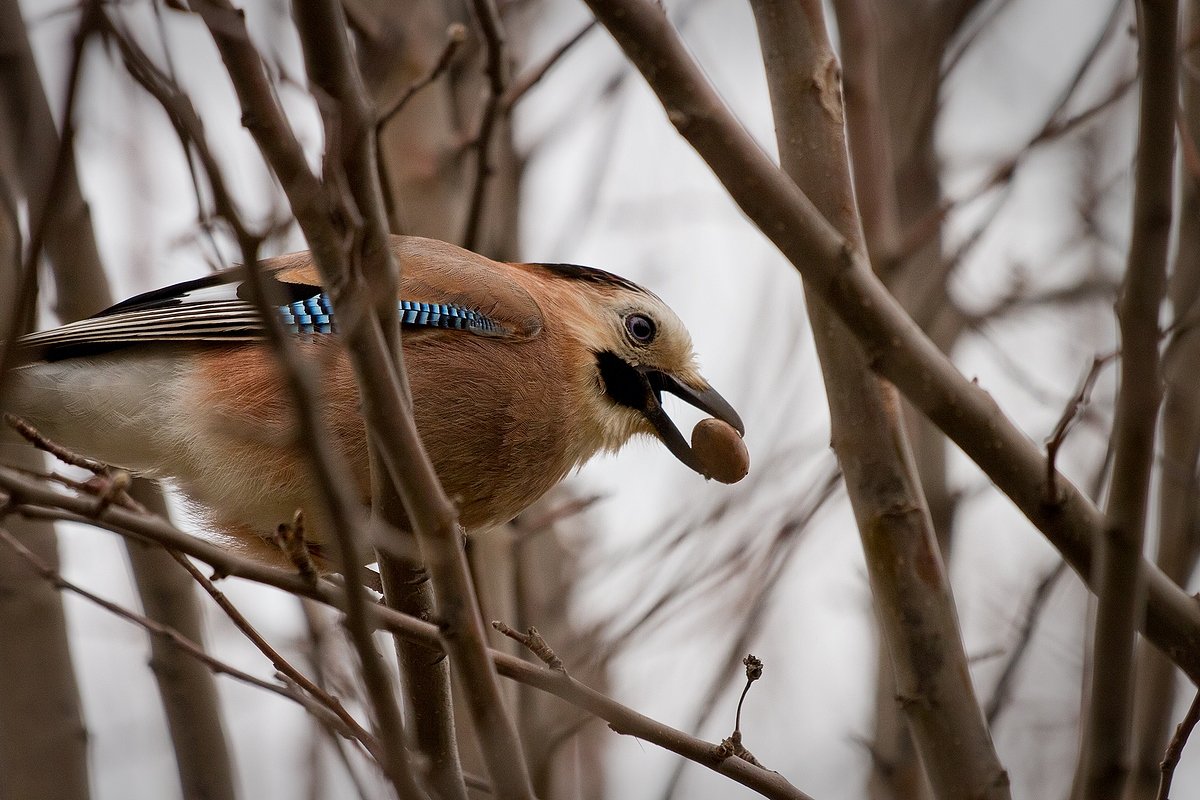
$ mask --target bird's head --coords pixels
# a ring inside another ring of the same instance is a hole
[[[657,436],[676,458],[699,474],[713,474],[661,406],[663,392],[671,393],[736,430],[738,436],[744,435],[744,426],[737,412],[699,373],[690,334],[678,316],[656,295],[629,281],[601,270],[571,265],[538,265],[564,281],[576,301],[564,309],[564,323],[581,346],[586,365],[580,372],[582,391],[600,430],[605,448],[616,449],[634,434],[645,433]]]

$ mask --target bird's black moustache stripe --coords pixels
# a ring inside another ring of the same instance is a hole
[[[596,354],[597,365],[607,394],[615,403],[638,410],[644,410],[646,406],[646,380],[630,365],[614,353],[607,351]]]
[[[663,443],[681,462],[702,475],[708,475],[705,465],[662,407],[662,396],[664,391],[670,392],[683,400],[729,425],[740,435],[744,434],[744,427],[740,418],[728,403],[711,387],[697,389],[684,383],[668,373],[644,366],[635,367],[612,352],[607,351],[596,354],[597,367],[607,396],[616,403],[641,413],[654,429]]]

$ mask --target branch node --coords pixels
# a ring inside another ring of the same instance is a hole
[[[501,621],[492,621],[492,627],[502,634],[520,643],[528,649],[551,669],[565,674],[566,670],[563,662],[545,640],[536,627],[530,626],[524,634],[520,633]]]
[[[96,506],[93,511],[93,515],[98,517],[113,504],[124,500],[127,490],[132,486],[132,476],[125,470],[115,470],[106,476],[100,476],[102,483],[102,488],[98,495]]]
[[[757,767],[766,769],[760,761],[742,744],[740,731],[736,731],[713,748],[713,757],[718,761],[723,761],[731,757],[737,757]]]

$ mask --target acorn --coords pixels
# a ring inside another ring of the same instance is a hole
[[[701,420],[694,428],[691,435],[691,445],[706,477],[728,484],[736,483],[747,475],[750,463],[749,453],[742,438],[734,428],[724,421],[713,418]]]

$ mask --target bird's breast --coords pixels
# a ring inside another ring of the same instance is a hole
[[[531,504],[597,448],[581,444],[565,369],[548,342],[538,339],[516,342],[462,334],[406,337],[404,354],[413,396],[415,421],[434,466],[466,529],[475,529],[505,522]],[[200,440],[210,451],[195,461],[221,465],[200,478],[204,485],[193,492],[206,505],[248,507],[258,504],[259,528],[289,518],[288,506],[310,506],[307,443],[296,434],[292,404],[269,349],[259,344],[207,352],[193,382],[194,412]],[[347,354],[334,337],[315,337],[300,346],[318,372],[326,420],[353,473],[365,501],[369,494],[369,473],[364,422],[359,411],[359,397]]]

